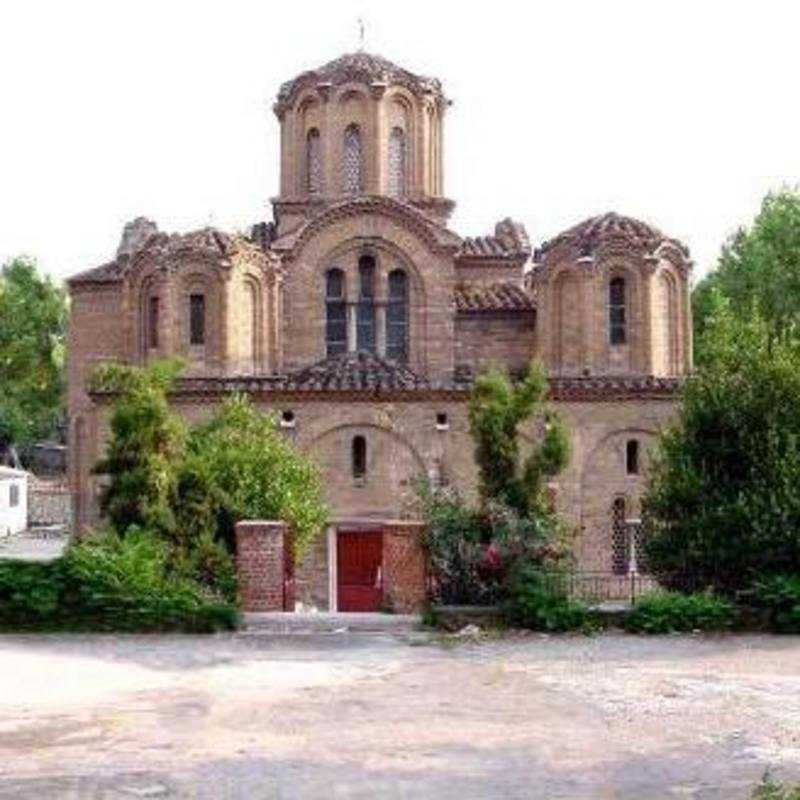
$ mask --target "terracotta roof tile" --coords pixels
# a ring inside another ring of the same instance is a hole
[[[122,279],[121,265],[115,260],[85,271],[72,276],[67,279],[67,284],[94,283],[92,284],[107,283],[114,283]]]
[[[456,309],[459,313],[503,312],[531,311],[535,309],[535,305],[532,299],[522,288],[515,284],[506,282],[488,285],[470,284],[462,284],[456,287],[454,296]]]

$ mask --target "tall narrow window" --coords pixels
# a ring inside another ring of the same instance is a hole
[[[618,497],[613,501],[612,510],[612,545],[611,549],[612,571],[616,574],[625,574],[629,571],[630,561],[630,543],[628,527],[626,520],[626,502],[624,497]]]
[[[326,274],[326,350],[329,357],[347,352],[347,315],[346,311],[344,274],[340,269],[332,268]]]
[[[9,498],[9,503],[10,507],[17,507],[19,504],[19,485],[11,483],[10,487]]]
[[[388,303],[386,319],[386,354],[388,358],[406,362],[408,355],[408,280],[405,272],[399,269],[390,272],[388,282]]]
[[[306,187],[309,194],[318,194],[321,190],[322,177],[321,146],[319,129],[313,128],[307,133],[306,148]]]
[[[362,145],[360,128],[356,124],[351,124],[346,129],[344,135],[343,173],[344,191],[349,194],[360,194],[363,190],[363,182]]]
[[[626,470],[628,475],[639,475],[639,444],[638,440],[628,440],[626,446]]]
[[[189,299],[190,335],[190,345],[195,346],[205,345],[205,329],[206,325],[205,298],[204,294],[191,294]]]
[[[147,336],[147,345],[149,349],[154,349],[158,347],[159,339],[159,297],[155,296],[150,296],[148,303]]]
[[[618,277],[611,280],[609,286],[609,325],[610,343],[613,345],[624,344],[626,341],[626,288],[624,279]]]
[[[357,350],[375,353],[375,307],[374,296],[375,260],[372,256],[366,255],[359,258],[359,278],[360,284],[357,314]]]
[[[357,434],[352,441],[352,453],[351,457],[352,463],[352,476],[354,480],[362,480],[366,477],[367,463],[367,446],[365,437]]]
[[[391,132],[389,140],[388,158],[389,178],[389,194],[396,197],[401,197],[405,195],[406,152],[405,131],[399,127],[394,127]]]

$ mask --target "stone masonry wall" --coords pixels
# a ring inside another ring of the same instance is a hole
[[[272,521],[243,521],[236,524],[236,566],[239,585],[240,608],[246,612],[284,611],[284,564],[287,535],[287,527],[285,523]]]

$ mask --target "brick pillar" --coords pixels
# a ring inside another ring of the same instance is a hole
[[[284,585],[286,553],[289,543],[288,531],[286,523],[277,521],[243,521],[236,524],[236,565],[239,588],[240,605],[244,612],[284,611]]]
[[[403,613],[419,612],[427,600],[427,559],[423,544],[424,524],[420,522],[398,520],[383,523],[383,589],[385,599],[390,602],[395,611]]]

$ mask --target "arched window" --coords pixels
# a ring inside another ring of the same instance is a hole
[[[406,150],[405,131],[399,127],[394,127],[391,132],[389,140],[388,159],[389,181],[389,195],[397,197],[405,196],[406,156]]]
[[[630,563],[630,543],[628,527],[626,520],[626,502],[624,497],[616,497],[612,505],[612,534],[611,549],[612,571],[616,574],[628,574]]]
[[[306,142],[306,189],[309,194],[317,194],[321,191],[322,177],[321,146],[319,129],[313,128],[308,131]]]
[[[367,446],[365,437],[357,434],[352,441],[351,463],[352,469],[352,476],[354,480],[362,480],[366,477],[367,465]]]
[[[611,280],[609,284],[609,328],[610,344],[615,345],[624,344],[626,340],[626,289],[625,280],[619,276]]]
[[[189,297],[189,343],[193,346],[201,346],[205,344],[206,322],[205,294],[193,293]]]
[[[326,349],[328,357],[346,352],[347,348],[347,321],[345,297],[345,287],[344,274],[341,269],[334,268],[327,271],[326,276]]]
[[[406,273],[398,269],[391,272],[388,279],[388,301],[386,321],[386,354],[388,358],[403,361],[407,360],[408,354],[408,281]]]
[[[148,298],[147,315],[147,333],[146,337],[147,349],[154,349],[158,348],[159,342],[159,333],[160,301],[158,296],[152,296]]]
[[[356,124],[351,124],[346,129],[344,135],[343,174],[344,191],[349,194],[360,194],[363,190],[363,182],[362,145],[360,128]]]
[[[374,299],[375,261],[374,256],[364,255],[359,260],[359,297],[357,311],[357,350],[375,353],[375,304]]]
[[[627,441],[626,448],[626,471],[628,475],[639,475],[639,444],[638,440],[632,439]]]

